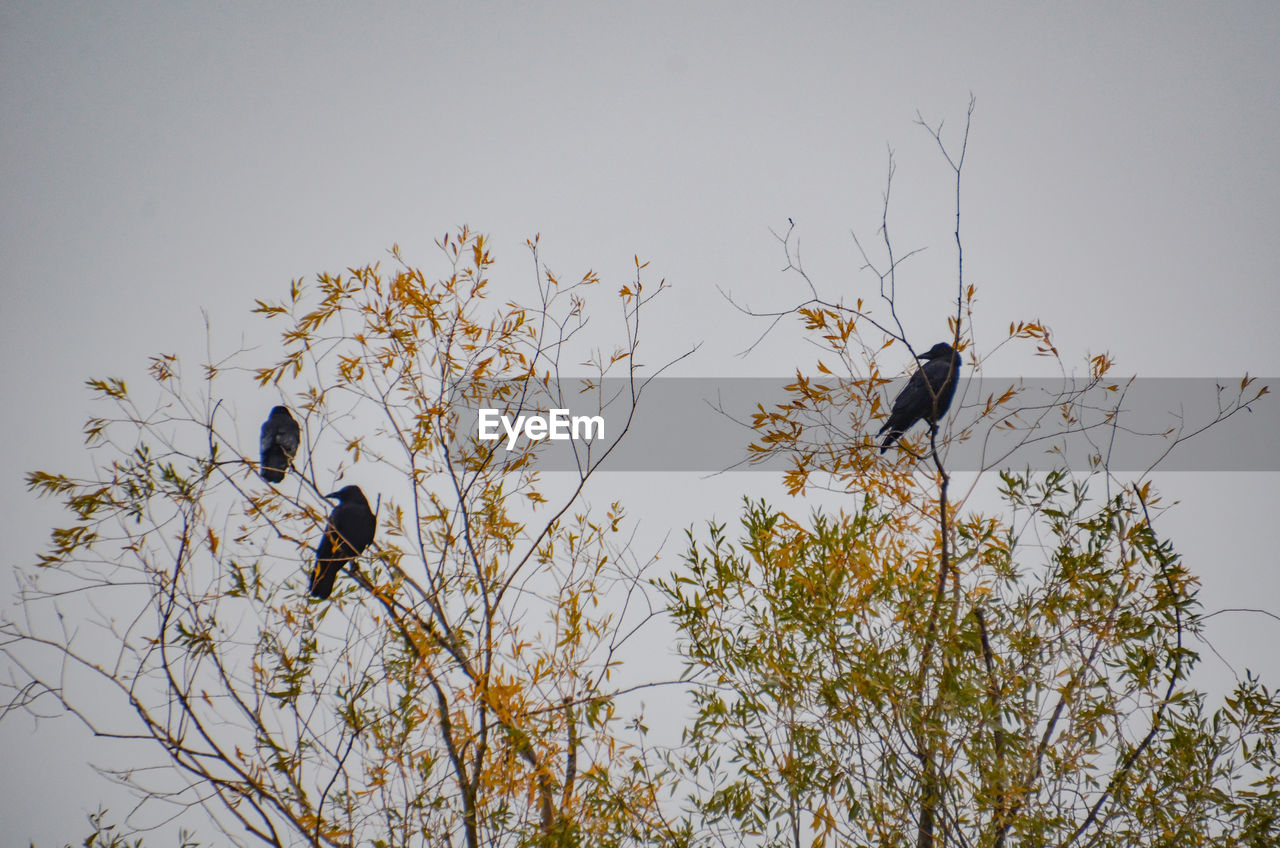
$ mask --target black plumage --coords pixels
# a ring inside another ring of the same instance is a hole
[[[932,428],[947,411],[952,401],[959,378],[960,356],[948,343],[940,342],[919,357],[924,361],[895,400],[889,417],[877,435],[887,434],[881,443],[880,450],[881,455],[914,424],[923,418]]]
[[[260,433],[260,452],[261,456],[260,473],[264,480],[276,484],[283,480],[297,452],[300,442],[300,429],[298,424],[285,406],[276,406],[272,410],[266,422],[262,425]]]
[[[331,514],[316,553],[316,562],[309,590],[311,596],[318,599],[327,599],[330,595],[337,576],[344,566],[358,556],[374,540],[376,519],[363,492],[358,486],[351,485],[325,496],[339,502]]]

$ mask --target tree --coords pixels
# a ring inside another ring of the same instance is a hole
[[[86,426],[98,473],[85,479],[33,471],[30,488],[63,501],[72,515],[23,587],[21,619],[3,622],[5,652],[16,675],[9,707],[69,711],[97,733],[131,742],[129,764],[114,773],[150,802],[204,807],[231,842],[322,845],[983,845],[1274,844],[1280,828],[1280,700],[1250,677],[1216,711],[1186,681],[1196,656],[1186,640],[1199,626],[1195,579],[1160,532],[1161,502],[1144,474],[1125,479],[1108,464],[1126,384],[1111,378],[1112,360],[1093,356],[1083,382],[1037,403],[1018,385],[974,399],[963,381],[947,416],[906,434],[882,457],[872,436],[885,416],[886,373],[914,372],[938,330],[918,346],[903,327],[897,282],[906,254],[890,238],[885,190],[880,261],[857,242],[879,285],[879,304],[826,299],[800,263],[792,225],[778,240],[810,298],[771,316],[771,326],[794,315],[824,351],[813,376],[797,373],[788,403],[756,413],[754,455],[789,457],[785,485],[797,498],[825,488],[841,497],[839,509],[804,516],[748,500],[736,543],[721,524],[690,536],[683,568],[651,585],[652,561],[632,549],[621,504],[591,510],[587,485],[627,430],[647,384],[637,360],[642,312],[657,290],[637,278],[619,290],[625,342],[588,358],[588,374],[575,383],[568,370],[586,344],[590,274],[567,286],[546,269],[532,241],[537,302],[496,306],[485,296],[493,260],[485,239],[465,229],[438,242],[451,269],[435,284],[393,250],[394,272],[372,265],[292,285],[284,303],[259,302],[256,312],[283,325],[280,357],[263,364],[251,350],[204,362],[193,387],[175,355],[151,360],[152,403],[114,377],[89,382],[109,409]],[[659,682],[627,678],[618,657],[664,611],[679,628],[695,712],[680,745],[657,752],[620,705],[628,691]],[[479,438],[474,415],[484,407],[514,415],[582,405],[584,395],[622,424],[600,439],[570,444],[572,474],[544,475],[556,445],[526,437],[503,445]],[[968,130],[955,156],[927,126],[956,177],[956,286],[944,334],[978,375],[994,351],[1027,342],[1064,368],[1049,331],[1038,321],[1011,325],[1008,339],[984,351],[974,338],[976,289],[965,281],[959,201]],[[359,484],[377,519],[375,540],[339,572],[330,600],[305,597],[334,492]],[[270,406],[287,405],[301,424],[301,441],[276,487],[259,478],[257,426]],[[1006,470],[1019,446],[1064,447],[1077,434],[1092,446],[1087,462],[1041,474]],[[1004,433],[1013,441],[984,451],[974,475],[954,469],[952,448]],[[1245,378],[1206,427],[1234,414],[1265,393]],[[116,845],[130,837],[98,815],[91,840]]]
[[[494,305],[486,297],[493,257],[485,238],[465,228],[438,241],[451,270],[436,283],[392,250],[393,272],[376,264],[292,285],[283,303],[259,301],[254,312],[282,325],[280,358],[265,364],[246,351],[202,364],[193,387],[178,356],[159,355],[150,362],[152,406],[116,377],[88,383],[108,408],[85,427],[98,475],[83,480],[44,470],[28,475],[30,489],[62,500],[72,516],[23,585],[22,618],[4,622],[5,651],[18,676],[10,704],[42,713],[50,700],[98,734],[133,742],[115,776],[153,802],[203,806],[234,844],[513,845],[608,845],[659,840],[668,827],[654,801],[658,788],[638,720],[628,724],[616,701],[625,684],[617,655],[651,617],[643,575],[652,562],[630,549],[622,504],[592,511],[585,499],[588,482],[625,434],[648,379],[639,376],[640,315],[662,287],[637,279],[620,289],[622,343],[602,353],[583,348],[594,272],[565,284],[543,265],[537,239],[530,242],[538,294],[534,306]],[[571,444],[577,472],[544,477],[538,471],[550,441],[525,440],[513,447],[477,438],[473,415],[481,406],[516,415],[593,399],[623,424],[606,438]],[[377,540],[341,575],[330,601],[307,600],[308,577],[331,504],[322,497],[339,481],[362,484],[377,514]],[[255,459],[257,421],[279,401],[299,417],[303,438],[291,472],[278,486],[263,485]],[[597,390],[606,375],[620,376],[628,389],[616,397]],[[586,354],[586,378],[575,384],[566,368]],[[247,404],[246,431],[234,412]]]
[[[1108,438],[1117,432],[1125,383],[1108,378],[1112,360],[1094,356],[1083,386],[1068,386],[1048,404],[1029,403],[1017,386],[952,408],[952,418],[882,459],[871,437],[885,413],[877,354],[907,347],[911,371],[923,347],[911,347],[898,311],[897,285],[905,255],[895,255],[886,189],[881,231],[884,260],[863,255],[879,283],[879,306],[823,299],[794,252],[793,227],[778,239],[812,297],[793,309],[766,315],[773,323],[794,314],[824,353],[812,378],[797,372],[787,403],[755,414],[757,456],[789,456],[788,488],[796,495],[823,487],[842,494],[842,507],[801,519],[762,501],[746,502],[736,543],[720,523],[690,534],[685,567],[661,582],[679,629],[696,705],[694,721],[671,761],[692,787],[689,831],[703,844],[986,846],[1274,845],[1280,835],[1280,698],[1250,676],[1214,711],[1187,680],[1197,656],[1187,642],[1200,625],[1195,578],[1159,531],[1160,501],[1145,474],[1128,479],[1108,467]],[[956,475],[947,448],[996,430],[1012,431],[1014,444],[1062,448],[1074,433],[1098,445],[1083,468],[1065,464],[1047,473],[1005,471],[1008,453],[985,457],[975,474]],[[923,120],[955,176],[956,272],[948,335],[979,375],[985,363],[972,334],[976,290],[964,278],[959,199],[968,128],[955,154]],[[1047,328],[1034,321],[1010,326],[1009,341],[1025,340],[1062,365]],[[1266,392],[1245,378],[1205,427],[1229,417]],[[997,476],[998,499],[984,498],[983,484]]]

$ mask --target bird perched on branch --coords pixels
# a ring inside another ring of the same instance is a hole
[[[358,486],[350,485],[324,497],[339,501],[331,514],[316,553],[316,561],[309,591],[312,597],[323,600],[329,598],[338,573],[373,541],[376,525],[376,519],[363,492]]]
[[[262,478],[271,483],[278,483],[283,480],[297,452],[300,442],[300,429],[298,424],[285,406],[276,406],[272,410],[266,422],[262,425],[260,433],[260,452],[261,456],[260,471]]]
[[[939,342],[918,358],[924,362],[910,378],[907,384],[895,400],[889,417],[876,436],[888,433],[880,444],[881,455],[919,420],[923,419],[932,427],[936,426],[951,404],[959,378],[960,356],[949,343]]]

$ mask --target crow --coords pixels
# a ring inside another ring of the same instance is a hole
[[[285,406],[276,406],[272,410],[268,419],[261,427],[260,436],[260,451],[261,455],[260,472],[263,479],[271,483],[278,483],[283,480],[297,452],[300,441],[300,429],[298,424]]]
[[[326,599],[330,596],[336,577],[343,567],[361,553],[372,541],[375,534],[376,520],[362,491],[358,486],[350,485],[324,497],[339,501],[331,514],[316,553],[316,562],[309,591],[313,598]]]
[[[925,362],[910,378],[907,384],[895,400],[890,415],[876,436],[887,433],[879,448],[883,455],[892,444],[917,422],[923,418],[933,428],[949,408],[959,379],[960,355],[948,344],[940,341],[919,358]]]

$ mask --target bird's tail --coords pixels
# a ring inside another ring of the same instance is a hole
[[[318,561],[314,570],[309,590],[310,596],[318,600],[325,600],[330,597],[336,578],[344,563],[332,561]]]
[[[877,433],[877,438],[888,433],[881,442],[879,454],[883,455],[904,433],[904,430],[893,427],[892,421],[887,420]]]
[[[289,466],[289,459],[279,447],[272,447],[262,458],[260,473],[263,479],[271,483],[278,483],[283,481]]]

